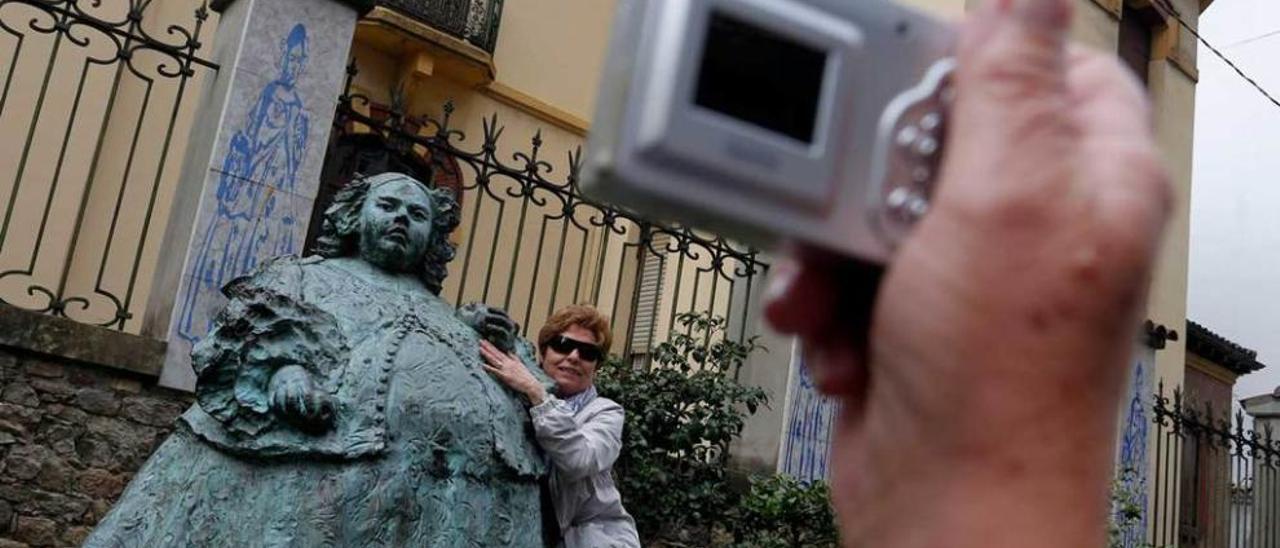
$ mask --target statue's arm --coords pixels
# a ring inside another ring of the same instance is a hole
[[[299,282],[287,273],[291,265],[273,264],[253,275],[233,281],[225,290],[230,302],[216,319],[213,330],[193,349],[192,362],[197,375],[196,398],[200,407],[230,430],[253,435],[280,420],[304,431],[325,430],[331,422],[333,405],[322,389],[326,371],[334,370],[344,357],[344,336],[331,316],[293,296]]]
[[[504,352],[514,352],[519,336],[519,325],[509,316],[505,310],[480,303],[470,303],[457,309],[457,317],[477,332],[481,338],[488,341]]]
[[[459,308],[457,314],[462,321],[476,330],[481,337],[493,344],[501,350],[516,355],[537,380],[541,383],[548,394],[554,393],[554,383],[541,368],[534,345],[519,336],[519,326],[504,310],[479,303],[472,303]]]

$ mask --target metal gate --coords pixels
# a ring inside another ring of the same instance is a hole
[[[216,71],[217,65],[197,55],[207,49],[200,41],[210,15],[206,6],[187,0],[0,0],[0,151],[0,234],[0,302],[116,329],[138,331],[135,315],[144,303],[180,165],[196,102],[194,81]]]
[[[1154,406],[1155,438],[1150,499],[1152,512],[1148,520],[1148,546],[1198,548],[1263,548],[1280,547],[1280,440],[1268,429],[1258,430],[1247,424],[1244,414],[1188,401],[1179,388],[1169,396],[1161,385]]]
[[[686,312],[700,312],[725,319],[729,327],[723,335],[742,340],[749,335],[747,315],[753,293],[767,268],[757,252],[719,237],[687,228],[658,223],[583,195],[578,186],[581,149],[569,150],[560,166],[547,162],[540,131],[524,150],[508,154],[503,152],[503,127],[496,113],[484,120],[482,139],[474,144],[452,124],[453,104],[445,103],[440,117],[408,114],[394,105],[378,105],[351,90],[355,67],[349,69],[348,92],[341,97],[312,224],[313,228],[335,192],[356,174],[398,170],[440,187],[453,188],[462,208],[462,223],[454,236],[458,249],[442,294],[453,303],[482,302],[506,308],[527,335],[536,333],[546,316],[564,304],[589,302],[614,318],[615,349],[625,356],[640,358],[680,326],[676,316]]]

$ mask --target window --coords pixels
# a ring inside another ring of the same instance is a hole
[[[1157,26],[1163,24],[1159,13],[1150,8],[1140,9],[1126,4],[1123,8],[1119,26],[1118,54],[1125,65],[1129,67],[1145,86],[1149,81],[1150,62],[1153,57],[1153,45]]]

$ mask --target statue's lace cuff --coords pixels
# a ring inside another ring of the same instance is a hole
[[[255,435],[275,425],[277,419],[270,411],[269,384],[275,371],[289,365],[301,366],[321,380],[325,372],[339,369],[345,358],[345,339],[334,317],[290,295],[297,284],[279,264],[276,269],[260,271],[259,275],[237,279],[224,290],[231,301],[217,318],[213,329],[193,350],[193,365],[198,377],[196,397],[201,408],[231,431],[247,435]],[[272,263],[284,263],[286,259],[278,259]]]

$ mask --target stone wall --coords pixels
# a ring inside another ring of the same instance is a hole
[[[78,364],[0,344],[0,548],[78,546],[110,507],[143,462],[171,431],[174,420],[190,403],[192,395],[156,387],[150,377],[96,365]]]

